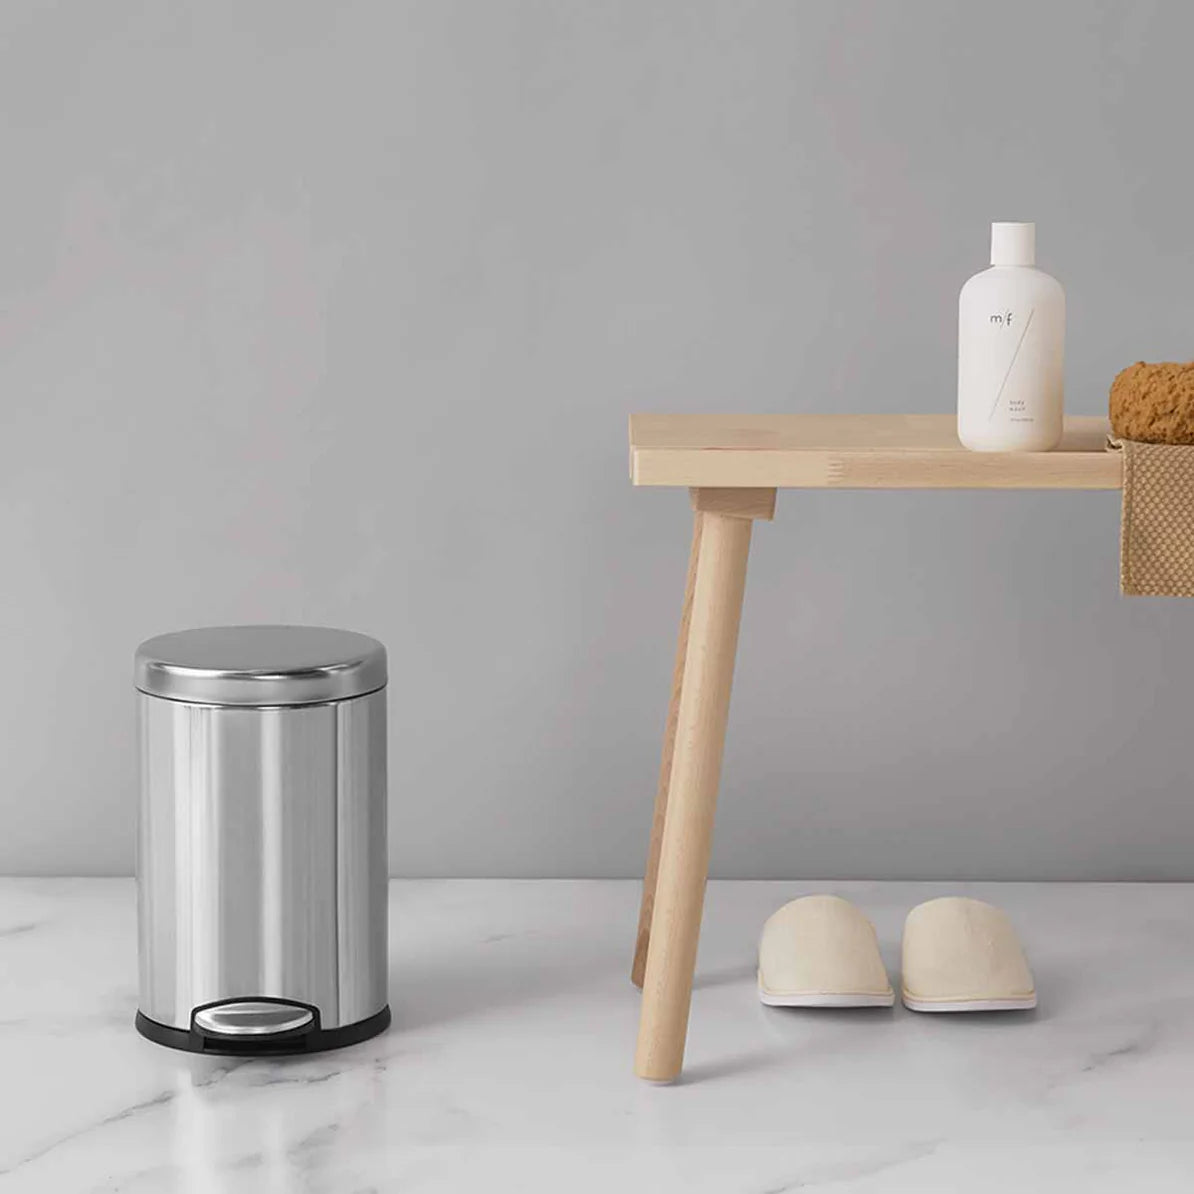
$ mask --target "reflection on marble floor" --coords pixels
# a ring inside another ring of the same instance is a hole
[[[134,1034],[136,964],[133,885],[127,880],[0,880],[0,1192],[152,1191],[305,1192],[635,1191],[736,1194],[822,1189],[836,1192],[1187,1191],[1194,1187],[1194,885],[713,883],[710,887],[684,1082],[671,1088],[641,1084],[630,1075],[638,999],[627,978],[639,889],[627,882],[411,881],[391,885],[391,995],[396,1023],[388,1034],[353,1048],[304,1059],[259,1062],[191,1057],[155,1047]],[[894,979],[902,914],[917,901],[948,892],[968,892],[1004,905],[1019,928],[1037,977],[1042,1004],[1035,1013],[925,1018],[901,1009],[822,1013],[761,1008],[754,996],[754,944],[762,919],[782,901],[811,890],[836,890],[853,898],[875,920]]]

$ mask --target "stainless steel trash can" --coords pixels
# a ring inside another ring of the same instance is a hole
[[[135,1026],[149,1040],[190,1051],[243,1054],[306,1052],[355,1043],[387,1028],[386,653],[379,641],[348,631],[296,626],[236,626],[183,631],[150,639],[138,648],[134,665],[140,717],[141,785],[138,855],[139,1005]]]

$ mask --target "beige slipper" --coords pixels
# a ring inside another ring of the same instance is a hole
[[[907,915],[903,936],[902,979],[903,1002],[910,1010],[922,1012],[952,1012],[1033,1009],[1037,1002],[1033,978],[1014,928],[1003,910],[981,901],[963,897],[943,897],[920,904]]]
[[[849,901],[833,895],[812,895],[792,901],[777,910],[765,923],[759,945],[758,989],[761,1002],[770,1006],[813,1007],[846,1007],[893,1006],[894,994],[880,956],[875,929],[865,915]]]

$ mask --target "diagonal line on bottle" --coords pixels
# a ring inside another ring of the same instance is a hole
[[[992,419],[1003,393],[1023,343],[1026,337],[1036,308],[1032,308],[1025,324],[1024,332],[1022,333],[1014,351],[1006,373],[997,393],[994,403],[988,416],[988,423]]]

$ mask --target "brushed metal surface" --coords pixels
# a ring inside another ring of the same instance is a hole
[[[142,759],[138,867],[140,1010],[158,1023],[188,1029],[194,1007],[216,1001],[267,996],[316,1006],[324,1030],[354,1023],[379,1011],[387,1002],[386,698],[384,689],[355,699],[327,704],[274,708],[216,707],[138,695]]]

